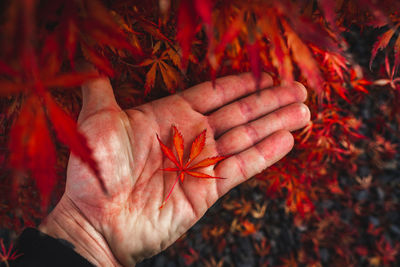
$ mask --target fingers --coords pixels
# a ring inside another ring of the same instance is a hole
[[[215,169],[216,176],[228,178],[216,184],[219,187],[217,188],[219,197],[223,195],[237,185],[245,181],[255,175],[259,173],[279,160],[291,150],[293,146],[293,136],[287,131],[283,130],[275,133],[269,136],[254,146],[221,162]]]
[[[219,155],[235,154],[248,148],[259,142],[271,134],[280,130],[294,131],[303,127],[310,121],[310,112],[307,106],[301,103],[294,103],[249,123],[237,127],[227,132],[216,141],[216,147]]]
[[[120,108],[115,99],[112,86],[111,85],[108,77],[103,76],[98,78],[91,80],[82,85],[82,109],[78,121],[84,120],[86,118],[94,114],[103,110],[112,110],[119,111]],[[90,70],[95,68],[90,65],[83,63],[84,65],[79,67],[81,69]]]
[[[213,88],[212,83],[208,82],[197,85],[179,94],[191,105],[194,110],[204,114],[220,107],[236,99],[244,96],[253,92],[257,89],[253,76],[249,73],[245,73],[246,74],[228,76],[216,80],[215,84],[215,88]],[[265,88],[273,85],[273,81],[270,75],[263,73],[261,80],[260,87]]]
[[[259,94],[253,94],[223,107],[209,115],[209,123],[213,130],[216,137],[220,136],[224,132],[236,126],[241,125],[284,106],[297,102],[304,102],[307,96],[307,92],[304,86],[298,82],[294,82],[293,84],[285,86],[279,86],[274,88],[262,90]]]

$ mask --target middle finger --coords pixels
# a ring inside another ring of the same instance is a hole
[[[295,81],[293,84],[285,86],[279,86],[269,89],[262,90],[259,94],[255,93],[251,95],[227,105],[221,108],[209,115],[208,120],[211,127],[214,131],[215,140],[216,139],[230,129],[246,123],[273,111],[281,107],[286,106],[292,103],[305,101],[307,94],[305,87],[301,84]]]
[[[307,106],[301,103],[294,103],[262,117],[256,120],[246,124],[238,126],[222,135],[218,140],[217,138],[216,146],[218,153],[222,155],[235,154],[248,148],[254,145],[273,133],[282,130],[293,131],[303,127],[310,121],[310,112]]]

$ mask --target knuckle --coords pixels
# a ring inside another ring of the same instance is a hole
[[[297,96],[299,101],[304,102],[306,100],[307,96],[307,90],[303,84],[299,82],[295,81],[293,84],[296,88],[296,92],[298,92],[298,94]]]
[[[300,102],[297,106],[297,111],[300,116],[303,120],[308,121],[310,120],[311,114],[309,109],[305,104],[301,103]]]

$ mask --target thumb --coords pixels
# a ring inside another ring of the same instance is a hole
[[[99,112],[107,110],[108,111],[113,111],[111,110],[120,111],[121,109],[115,99],[114,93],[109,78],[105,76],[100,76],[94,79],[90,80],[86,82],[82,85],[82,107],[81,111],[79,115],[78,122],[82,121],[86,119],[90,116]],[[79,70],[85,72],[97,71],[90,63],[84,62],[79,65]]]

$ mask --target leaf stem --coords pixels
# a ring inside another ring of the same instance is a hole
[[[172,187],[167,196],[160,207],[158,208],[161,209],[162,209],[166,203],[166,202],[169,198],[176,184],[179,179],[180,175],[178,175]]]

